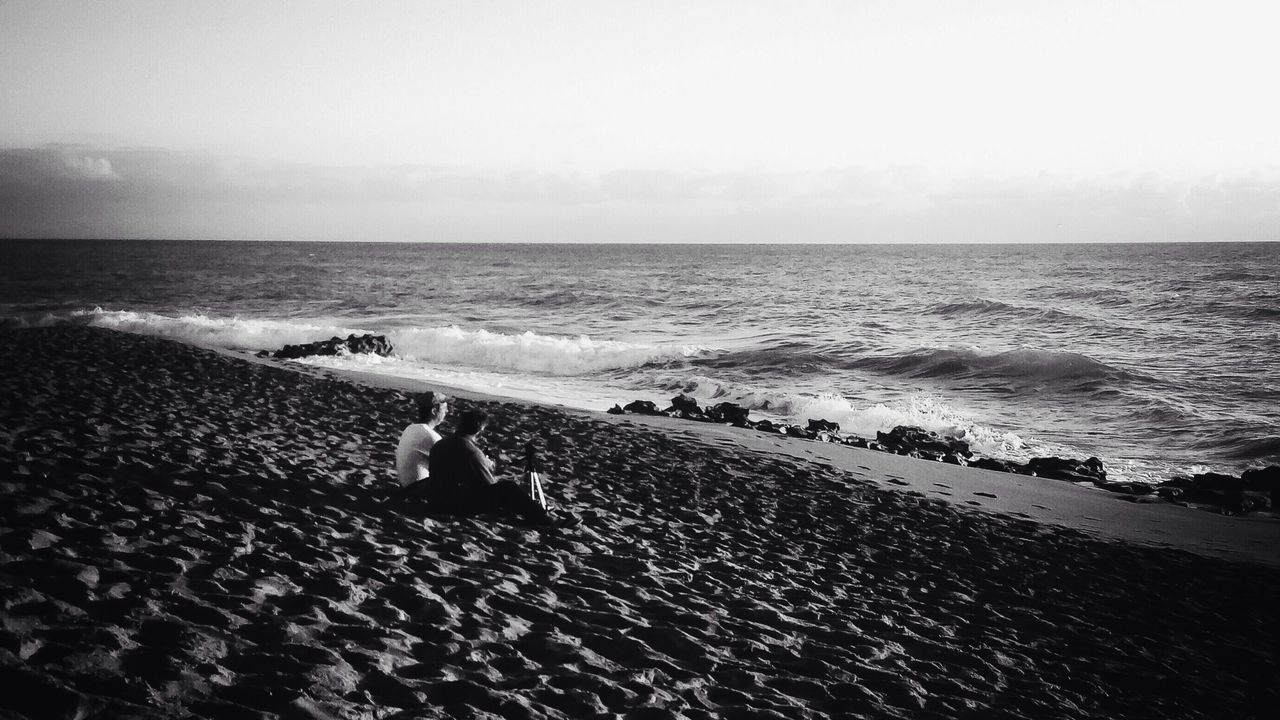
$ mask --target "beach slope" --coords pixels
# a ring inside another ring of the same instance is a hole
[[[1187,717],[1271,717],[1280,705],[1280,569],[1104,538],[1012,515],[972,511],[910,488],[888,489],[869,464],[861,474],[820,458],[523,404],[461,399],[494,415],[488,449],[514,467],[526,441],[546,448],[549,496],[583,519],[574,529],[542,530],[485,518],[457,520],[430,517],[394,495],[393,447],[412,403],[404,391],[289,371],[163,340],[88,328],[58,327],[7,332],[0,344],[0,667],[0,717],[457,717]],[[968,470],[899,459],[905,483]]]

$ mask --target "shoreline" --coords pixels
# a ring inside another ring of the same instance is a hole
[[[414,393],[435,390],[461,399],[541,407],[599,422],[654,429],[703,446],[730,447],[755,453],[784,455],[800,460],[828,465],[857,479],[871,481],[884,490],[916,493],[979,512],[1009,516],[1083,532],[1102,538],[1185,550],[1219,558],[1250,561],[1280,568],[1280,518],[1273,512],[1228,516],[1207,509],[1141,499],[1108,491],[1088,484],[959,466],[844,445],[771,434],[722,424],[694,422],[675,418],[634,414],[620,415],[491,394],[423,380],[247,356],[238,351],[207,348],[227,355],[314,376],[342,378],[371,387]]]
[[[1210,480],[1200,486],[1194,475],[1240,475],[1276,466],[1273,476],[1280,481],[1278,458],[1263,453],[1271,435],[1269,426],[1224,439],[1213,436],[1215,426],[1229,427],[1229,421],[1204,426],[1206,444],[1199,450],[1201,436],[1187,437],[1195,428],[1184,423],[1171,429],[1172,435],[1164,435],[1166,428],[1157,429],[1110,424],[1096,432],[1077,426],[1075,431],[1045,429],[1043,425],[990,415],[980,399],[974,410],[965,409],[963,395],[949,399],[946,391],[936,395],[917,387],[877,401],[876,396],[831,395],[835,407],[798,411],[827,396],[812,394],[829,385],[790,387],[787,382],[770,381],[756,388],[749,383],[721,398],[694,385],[683,386],[710,406],[722,399],[746,403],[755,415],[754,420],[803,425],[810,417],[839,421],[849,442],[858,435],[873,443],[878,431],[898,426],[916,426],[970,443],[970,449],[988,460],[987,468],[1006,463],[1013,472],[1036,472],[1019,467],[1033,457],[1085,458],[1096,455],[1106,464],[1110,489],[1142,495],[1145,489],[1179,478],[1193,478],[1185,487],[1201,497],[1181,497],[1210,505],[1216,500],[1205,493],[1223,490]],[[315,317],[301,322],[333,327],[294,327],[290,318],[225,315],[207,318],[195,311],[172,308],[163,313],[122,309],[106,310],[96,307],[19,323],[19,327],[85,322],[97,326],[171,338],[205,348],[211,336],[223,347],[271,354],[267,348],[291,348],[320,344],[308,338],[369,334],[408,345],[407,352],[421,351],[413,327],[394,327],[377,330],[348,328],[340,318]],[[675,387],[662,382],[637,384],[631,381],[647,372],[642,364],[629,379],[611,379],[592,372],[566,380],[534,370],[513,372],[456,367],[450,364],[419,366],[415,361],[401,367],[397,352],[390,353],[394,363],[347,363],[345,359],[311,357],[302,362],[350,370],[399,373],[454,387],[459,385],[527,402],[571,405],[597,411],[633,398],[666,404],[660,387]],[[955,359],[971,371],[970,363],[991,364],[998,375],[1010,369],[1018,376],[1017,367],[1002,369],[1008,351],[993,351]],[[484,342],[476,349],[475,327],[447,340],[449,353],[484,351]],[[999,401],[1018,412],[1038,413],[1048,411],[1050,406],[1041,407],[1035,399],[1014,393],[1011,401]],[[1038,372],[1051,370],[1060,362],[1075,362],[1053,357],[1063,353],[1040,349],[1032,360]],[[1267,506],[1251,496],[1248,502],[1233,503],[1238,498],[1218,498],[1220,504],[1241,511]],[[925,344],[922,357],[934,362],[954,351]],[[1263,448],[1257,453],[1227,453],[1235,441]],[[268,322],[270,334],[283,334],[285,338],[276,343],[259,335],[258,321]],[[1266,494],[1271,486],[1249,481],[1244,488],[1248,493]],[[786,408],[786,415],[773,415],[765,408],[776,401]],[[1253,417],[1253,408],[1243,405],[1236,408],[1240,417]],[[559,339],[555,332],[539,338],[539,342]],[[508,367],[511,357],[497,361],[496,367]],[[914,362],[918,353],[908,353],[901,360]],[[540,363],[546,348],[535,348]],[[424,327],[416,329],[435,331],[444,327]],[[1083,361],[1090,365],[1098,362],[1086,356]],[[1128,412],[1123,406],[1111,409]]]
[[[535,528],[493,517],[434,517],[400,495],[392,466],[396,439],[413,411],[411,393],[213,352],[168,340],[96,329],[60,327],[15,331],[0,338],[0,479],[0,680],[23,691],[0,696],[4,717],[219,717],[343,718],[440,716],[717,718],[927,717],[1196,718],[1263,717],[1280,702],[1280,627],[1274,620],[1280,570],[1236,552],[1183,551],[1032,520],[995,507],[1014,495],[973,496],[994,513],[938,499],[935,480],[966,491],[1019,477],[703,424],[631,416],[597,417],[522,403],[459,396],[458,409],[481,406],[495,418],[484,447],[511,468],[529,440],[546,448],[546,494],[582,522],[572,528]],[[1081,490],[1046,479],[1053,492]],[[1126,513],[1149,508],[1110,501]]]

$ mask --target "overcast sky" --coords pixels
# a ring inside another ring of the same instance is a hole
[[[1280,59],[1280,6],[1267,2],[1037,2],[746,2],[178,2],[75,2],[0,0],[0,236],[153,237],[521,241],[963,241],[1280,240],[1280,96],[1274,90]]]

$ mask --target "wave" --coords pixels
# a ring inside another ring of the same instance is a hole
[[[1204,278],[1207,281],[1263,281],[1274,282],[1275,278],[1273,275],[1242,270],[1229,270],[1216,272]]]
[[[1036,291],[1043,297],[1049,297],[1067,300],[1084,301],[1090,305],[1108,308],[1118,308],[1134,305],[1135,301],[1127,290],[1090,285],[1063,287],[1055,285],[1040,288]]]
[[[979,299],[955,301],[936,304],[927,308],[926,312],[948,318],[967,316],[1010,316],[1035,320],[1049,320],[1058,321],[1062,320],[1079,321],[1084,319],[1077,315],[1053,308],[1044,308],[1015,305],[999,301]]]
[[[62,323],[79,323],[139,334],[164,337],[194,344],[237,350],[274,350],[282,346],[369,332],[388,335],[398,355],[406,359],[442,364],[567,376],[620,368],[637,367],[674,358],[692,357],[709,351],[705,348],[692,345],[635,343],[578,336],[541,335],[533,332],[501,333],[450,326],[423,328],[381,328],[355,327],[323,319],[295,319],[216,317],[200,314],[167,315],[150,312],[95,310],[48,315],[24,324],[48,325]]]
[[[1082,354],[1068,351],[1054,351],[1023,349],[987,354],[967,349],[925,349],[903,354],[862,358],[849,363],[848,368],[914,378],[961,379],[997,379],[1024,383],[1057,384],[1066,389],[1080,389],[1097,390],[1099,383],[1143,378],[1136,373],[1111,366]]]
[[[543,290],[533,290],[529,288],[521,288],[519,293],[512,293],[507,299],[512,302],[529,307],[540,308],[576,308],[606,306],[613,304],[616,298],[613,294],[601,291],[587,291],[555,288]]]
[[[1258,303],[1239,308],[1239,314],[1246,319],[1259,319],[1268,320],[1276,318],[1280,318],[1280,306],[1269,303]]]
[[[1225,428],[1208,433],[1197,442],[1192,443],[1192,447],[1207,451],[1235,463],[1259,463],[1263,465],[1274,464],[1280,462],[1280,435],[1276,435],[1273,428],[1261,427],[1238,427],[1239,423],[1231,423],[1232,427]]]
[[[786,376],[802,376],[832,368],[838,365],[831,354],[822,351],[805,342],[779,342],[768,346],[743,349],[697,358],[693,364],[707,368],[740,368]]]
[[[236,350],[277,349],[286,344],[297,344],[356,334],[364,334],[367,330],[320,321],[284,320],[268,318],[218,317],[202,314],[167,315],[151,312],[95,310],[77,310],[63,315],[51,314],[43,317],[35,324],[50,325],[63,323],[82,324],[137,334],[157,336],[194,344]]]
[[[574,337],[541,335],[528,331],[518,334],[507,334],[450,327],[400,329],[388,334],[400,355],[408,359],[448,364],[461,364],[474,367],[497,368],[556,375],[577,375],[606,370],[641,366],[673,358],[690,357],[705,353],[708,349],[700,346],[635,343],[611,340],[595,340],[584,335]]]
[[[1172,319],[1199,322],[1219,320],[1230,321],[1270,320],[1280,316],[1280,298],[1271,292],[1240,294],[1228,299],[1211,298],[1195,304],[1189,303],[1177,306],[1163,305],[1159,309]]]
[[[812,418],[837,422],[843,432],[871,438],[879,431],[886,432],[899,425],[917,426],[949,437],[966,440],[975,452],[988,456],[1025,461],[1035,452],[1051,452],[1057,448],[1027,441],[1016,434],[985,426],[932,396],[919,394],[894,401],[860,404],[836,393],[805,394],[724,382],[703,376],[695,376],[667,382],[662,388],[669,392],[690,394],[705,405],[721,402],[733,402],[765,416],[803,424]]]

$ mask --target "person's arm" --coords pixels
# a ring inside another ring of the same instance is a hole
[[[470,451],[468,461],[471,471],[470,475],[474,478],[477,484],[491,485],[495,483],[496,479],[493,473],[493,461],[486,457],[474,442],[469,442],[468,444]]]

